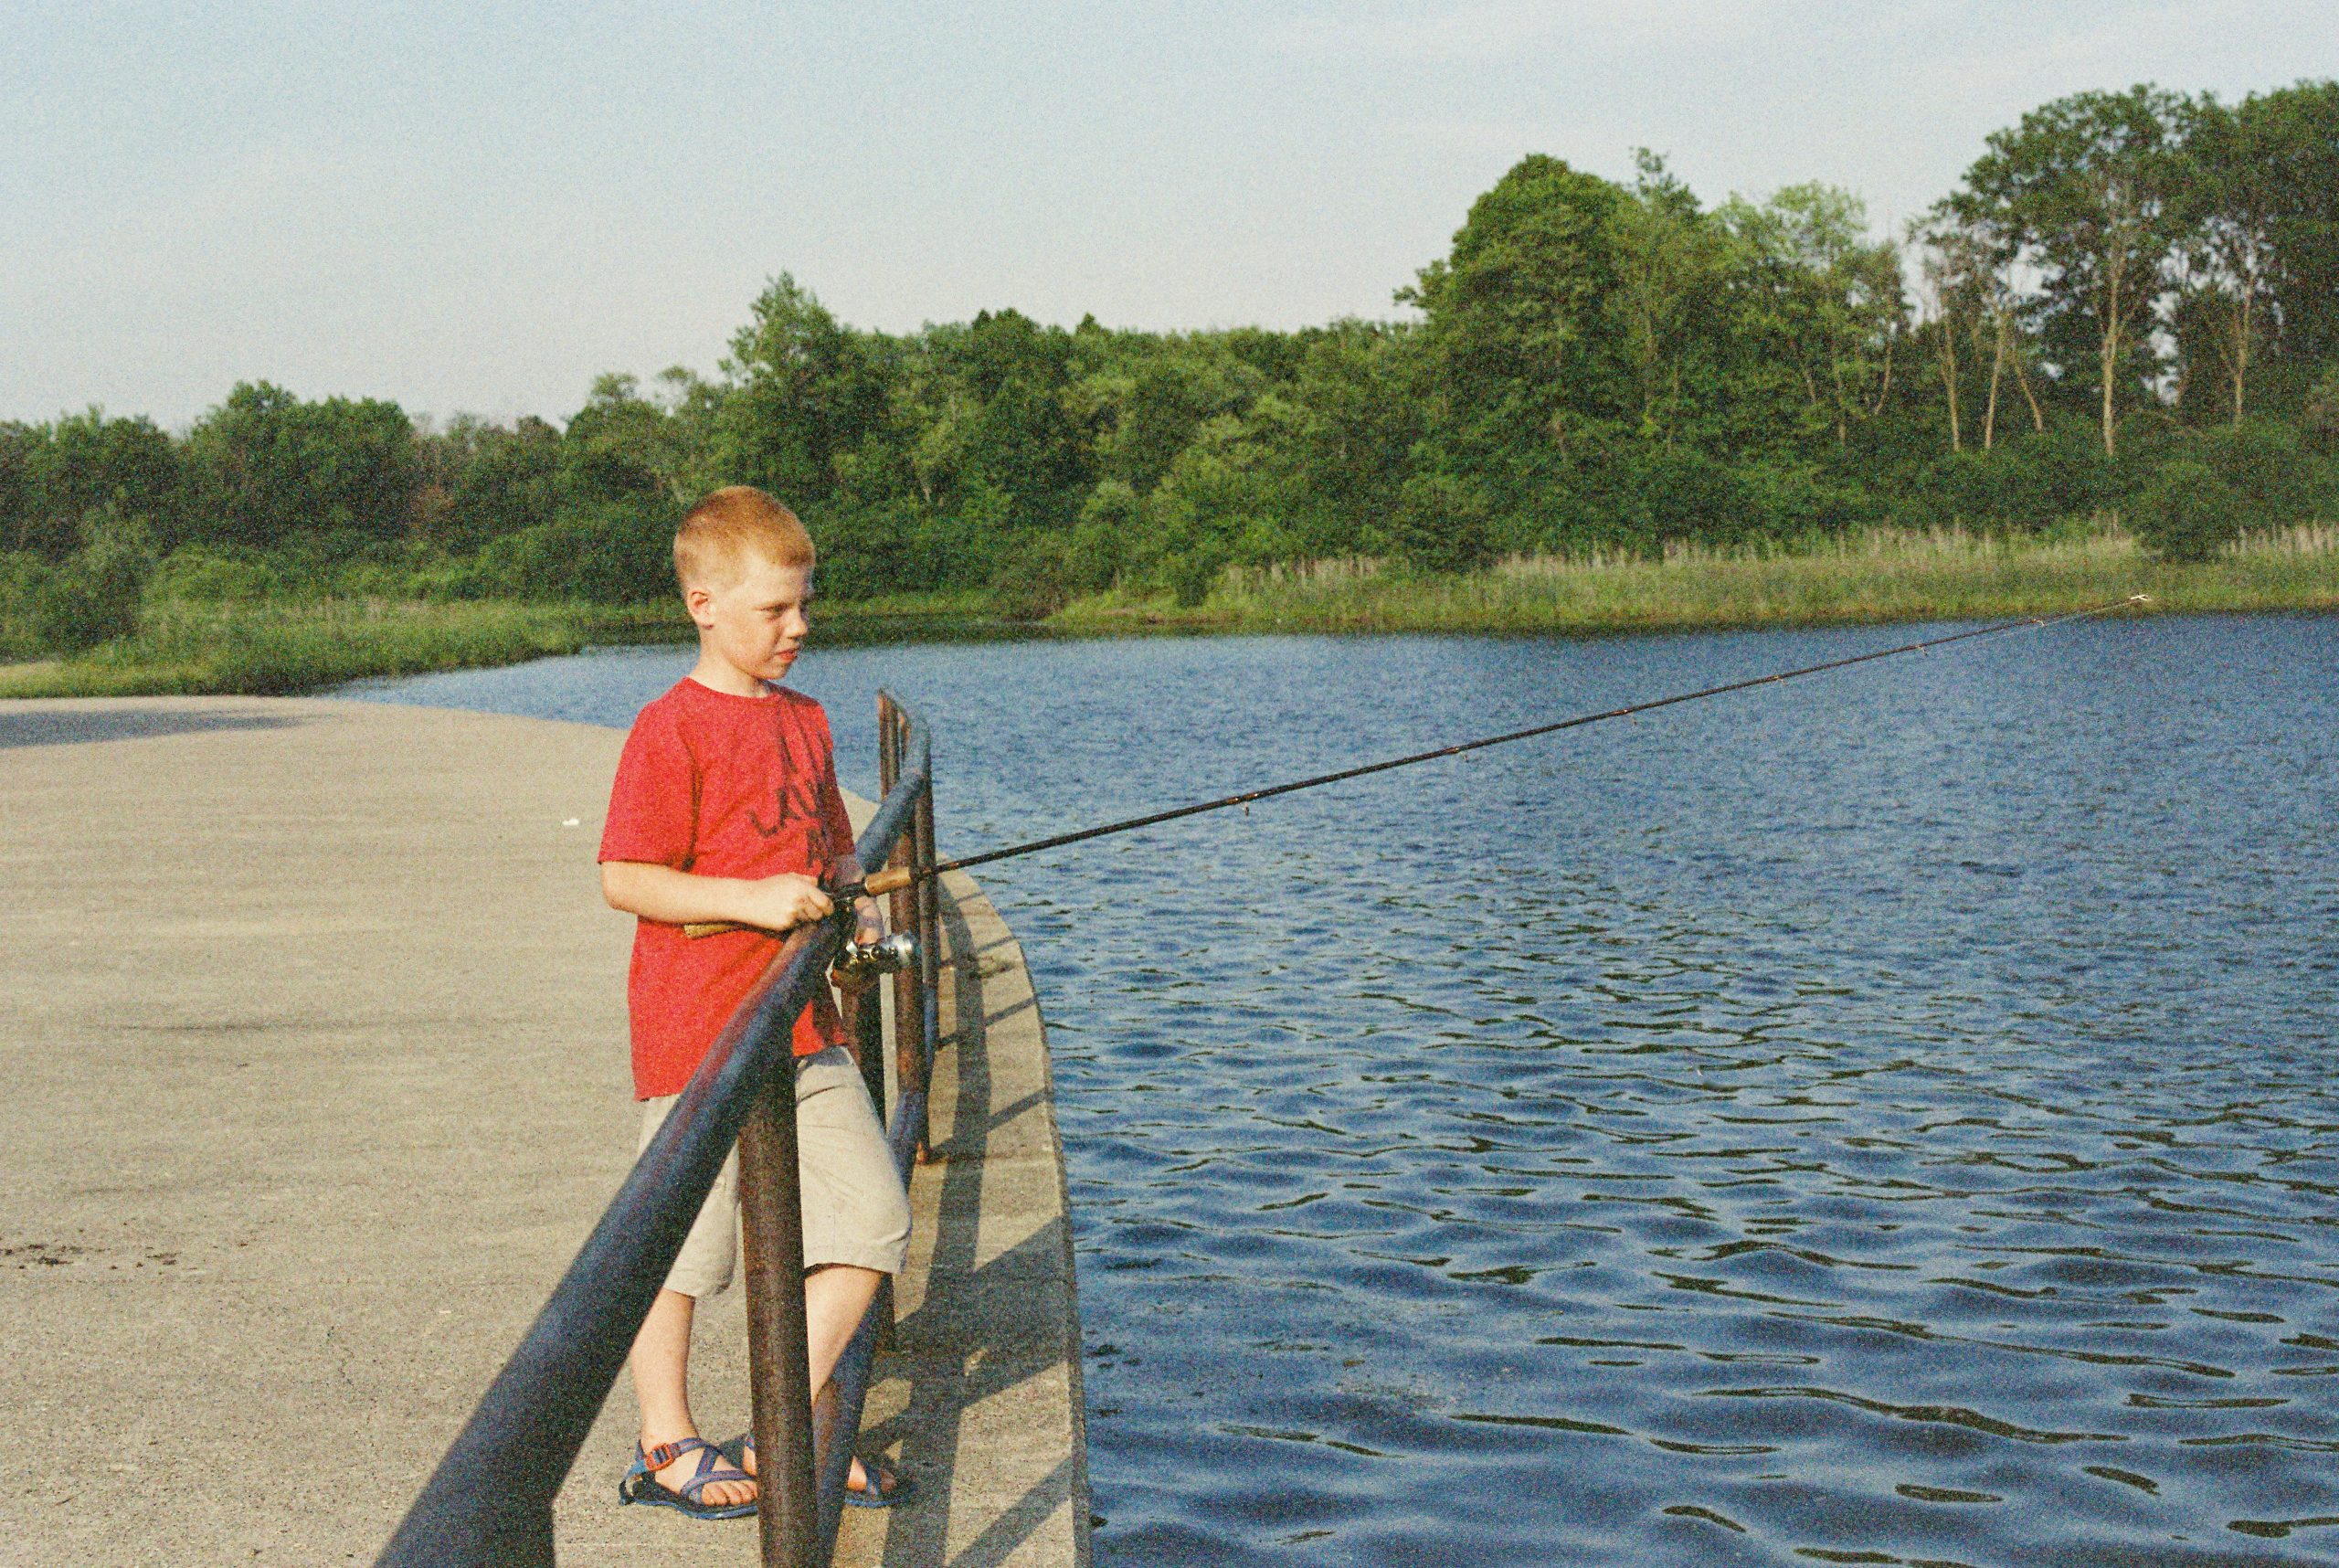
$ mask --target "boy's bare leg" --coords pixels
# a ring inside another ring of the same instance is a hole
[[[810,1272],[806,1283],[810,1386],[817,1391],[826,1383],[877,1293],[884,1276],[877,1271],[847,1265],[831,1265]]]
[[[833,1265],[819,1267],[809,1274],[806,1282],[810,1386],[817,1393],[828,1381],[873,1298],[884,1276],[877,1271],[847,1265]],[[852,1467],[847,1484],[856,1489],[865,1489],[868,1480],[857,1457]],[[756,1468],[751,1457],[746,1467],[752,1474]]]
[[[641,1412],[640,1443],[644,1449],[699,1436],[689,1406],[687,1392],[688,1357],[695,1302],[692,1296],[661,1287],[636,1338],[628,1359]],[[757,1489],[752,1484],[735,1480],[710,1484],[698,1494],[700,1502],[723,1507],[754,1500]],[[696,1475],[702,1457],[693,1451],[652,1473],[661,1484],[675,1489]]]

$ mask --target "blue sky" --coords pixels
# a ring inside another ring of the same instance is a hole
[[[1011,304],[1043,320],[1167,328],[1392,315],[1392,292],[1445,248],[1473,198],[1528,151],[1622,177],[1636,144],[1662,151],[1706,201],[1820,178],[1862,194],[1881,231],[1947,191],[1991,131],[2059,93],[2145,81],[2228,95],[2339,72],[2339,30],[2327,0],[1818,5],[1788,0],[1457,0],[1449,4],[1012,4],[952,10],[887,4],[382,5],[0,4],[0,418],[43,418],[92,403],[183,427],[240,379],[270,378],[303,395],[386,395],[414,412],[567,415],[600,370],[712,369],[765,279],[788,270],[849,323],[899,330]]]

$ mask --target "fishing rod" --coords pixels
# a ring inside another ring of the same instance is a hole
[[[956,872],[1286,794],[1700,700],[2015,630],[2034,630],[2095,617],[2150,601],[2147,595],[2137,595],[2050,617],[2027,617],[1885,649],[1714,685],[1307,778],[925,865],[890,867],[830,891],[829,896],[841,908],[859,897],[888,894]],[[685,924],[684,935],[694,938],[748,928],[732,921]]]

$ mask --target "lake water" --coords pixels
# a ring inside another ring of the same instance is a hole
[[[2339,1561],[2339,617],[2114,620],[2022,632],[1443,762],[994,867],[979,874],[1029,954],[1051,1030],[1075,1226],[1099,1560],[1106,1564],[2137,1564]],[[873,694],[886,683],[934,726],[942,851],[953,854],[1456,739],[1909,640],[1905,630],[1850,630],[1620,639],[1258,638],[864,648],[808,654],[794,683],[830,705],[847,786],[873,792]],[[620,725],[686,668],[683,650],[624,650],[371,688],[355,694]]]

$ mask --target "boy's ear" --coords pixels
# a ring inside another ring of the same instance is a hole
[[[683,596],[687,611],[697,624],[704,626],[711,624],[712,590],[703,585],[684,585]]]

